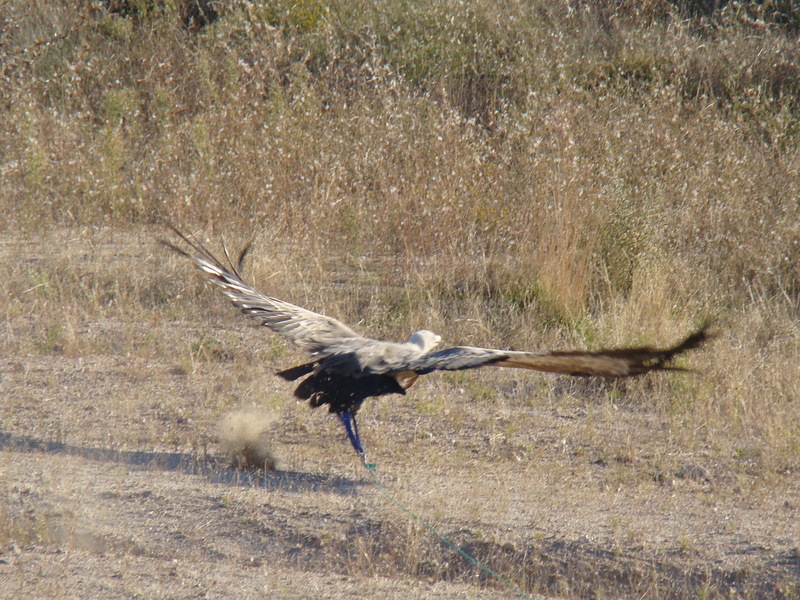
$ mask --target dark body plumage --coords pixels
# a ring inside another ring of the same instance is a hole
[[[366,375],[356,378],[357,385],[354,385],[354,377],[327,370],[322,366],[318,372],[314,373],[302,381],[295,390],[294,394],[298,399],[309,400],[311,406],[315,408],[328,403],[330,412],[338,413],[347,410],[358,409],[366,398],[379,396],[394,393],[405,395],[406,392],[393,377],[386,375]]]
[[[329,411],[338,415],[354,448],[363,456],[364,452],[357,427],[356,414],[366,398],[390,394],[403,394],[422,375],[438,370],[463,370],[487,366],[520,368],[578,376],[626,377],[657,370],[684,370],[667,364],[677,355],[700,346],[709,337],[705,326],[672,347],[664,349],[641,347],[606,350],[595,352],[576,351],[536,353],[468,347],[456,347],[434,352],[441,338],[428,330],[417,331],[406,343],[392,343],[364,337],[337,320],[260,293],[243,281],[240,272],[250,244],[241,252],[235,266],[226,251],[227,266],[201,245],[173,229],[194,254],[167,242],[163,244],[193,261],[245,314],[304,349],[310,354],[312,361],[276,373],[289,382],[305,377],[295,389],[295,397],[308,401],[313,408],[328,404]]]

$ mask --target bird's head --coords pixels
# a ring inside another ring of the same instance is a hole
[[[412,334],[408,343],[417,346],[423,353],[428,352],[435,348],[440,343],[442,338],[434,332],[427,330],[421,330]]]

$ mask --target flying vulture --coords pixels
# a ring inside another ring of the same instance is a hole
[[[462,346],[433,351],[442,338],[429,330],[416,331],[405,343],[386,342],[362,336],[338,320],[308,310],[257,291],[242,279],[240,272],[250,244],[241,252],[235,266],[223,244],[227,266],[204,247],[172,228],[193,253],[165,241],[165,245],[194,262],[244,314],[291,341],[309,353],[311,361],[276,373],[288,382],[303,378],[293,394],[298,398],[309,401],[313,408],[328,404],[330,411],[339,417],[355,450],[363,458],[364,452],[355,416],[365,399],[393,393],[404,395],[420,376],[437,370],[454,371],[488,366],[521,368],[566,375],[624,377],[662,370],[685,370],[668,364],[673,357],[700,346],[708,337],[707,327],[703,326],[676,345],[665,349],[638,347],[597,351],[559,351],[540,354]]]

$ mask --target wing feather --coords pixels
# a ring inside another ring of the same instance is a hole
[[[310,352],[317,352],[348,338],[360,338],[361,336],[338,320],[311,311],[279,299],[260,293],[242,279],[240,272],[246,255],[252,244],[247,245],[238,258],[236,267],[224,247],[228,267],[198,242],[192,240],[173,227],[173,231],[195,252],[191,253],[162,239],[163,244],[179,254],[188,258],[220,288],[244,314]]]
[[[647,347],[636,347],[589,352],[584,351],[555,352],[540,354],[527,352],[507,351],[470,347],[456,347],[426,354],[408,363],[403,370],[413,371],[421,375],[437,370],[463,370],[487,366],[531,369],[539,371],[579,376],[607,376],[622,377],[636,375],[656,370],[685,370],[668,364],[677,355],[700,346],[709,338],[708,329],[705,325],[676,345],[663,349]]]

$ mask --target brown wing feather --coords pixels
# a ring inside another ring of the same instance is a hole
[[[704,325],[701,329],[690,335],[677,345],[663,349],[656,349],[649,347],[639,347],[590,352],[573,351],[569,352],[557,352],[541,355],[525,353],[508,353],[508,358],[492,363],[492,366],[532,369],[542,371],[572,375],[625,377],[640,374],[655,370],[686,370],[682,368],[666,365],[674,356],[699,347],[709,338],[708,325]]]
[[[409,363],[405,368],[422,374],[438,370],[463,370],[487,366],[531,369],[546,372],[582,376],[607,376],[620,377],[636,375],[656,370],[685,370],[666,364],[675,356],[700,346],[709,338],[708,327],[704,326],[674,346],[663,349],[640,347],[605,350],[594,352],[581,351],[555,352],[542,354],[468,347],[458,347],[427,354]]]
[[[560,374],[584,376],[604,376],[623,377],[642,373],[652,370],[664,369],[661,365],[648,366],[641,361],[623,356],[610,356],[599,353],[560,353],[546,354],[542,355],[521,353],[517,355],[511,355],[506,359],[491,363],[489,366],[501,367],[522,368]]]

